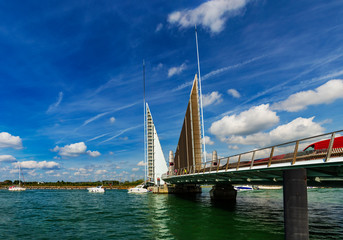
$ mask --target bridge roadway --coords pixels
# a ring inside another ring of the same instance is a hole
[[[321,135],[290,142],[262,149],[255,150],[221,159],[213,159],[204,163],[194,166],[190,166],[186,168],[178,169],[162,176],[163,180],[171,184],[186,184],[190,183],[199,184],[215,184],[260,185],[283,185],[283,171],[300,168],[306,169],[307,175],[307,186],[330,187],[343,187],[343,146],[332,148],[336,133],[343,132],[343,130],[335,132]],[[298,150],[300,146],[307,145],[319,138],[324,139],[331,138],[328,148],[303,152]],[[287,150],[294,149],[293,152],[275,156],[273,153]],[[261,153],[263,153],[265,158],[255,159]]]
[[[300,161],[293,164],[291,162],[279,163],[275,163],[268,166],[268,163],[251,167],[228,168],[228,169],[220,167],[218,168],[213,164],[212,168],[199,169],[198,171],[185,173],[180,173],[179,175],[167,176],[165,174],[163,180],[171,184],[186,184],[190,183],[199,184],[225,184],[225,183],[241,185],[283,185],[283,171],[286,170],[300,168],[305,168],[307,173],[307,186],[326,187],[343,187],[343,157],[333,157],[325,161],[325,158],[308,160],[306,161]]]

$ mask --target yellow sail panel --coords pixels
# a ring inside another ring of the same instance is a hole
[[[191,92],[184,120],[179,140],[175,154],[174,164],[176,169],[180,170],[186,168],[188,172],[195,169],[200,169],[202,148],[201,147],[201,138],[200,119],[198,86],[197,75],[195,75]]]

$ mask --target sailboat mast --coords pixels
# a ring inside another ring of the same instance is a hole
[[[195,24],[195,34],[196,42],[197,58],[198,70],[199,80],[199,84],[200,100],[201,118],[202,131],[202,135],[203,155],[203,162],[206,162],[206,153],[205,138],[204,131],[205,133],[204,124],[203,109],[202,96],[201,79],[200,68],[199,53],[198,46],[197,29]]]
[[[144,181],[146,184],[147,170],[147,144],[146,137],[147,137],[146,133],[147,129],[146,124],[146,108],[145,91],[145,62],[143,58],[143,96],[144,114]]]
[[[18,162],[19,168],[19,188],[21,186],[20,181],[20,175],[21,171],[20,162]]]

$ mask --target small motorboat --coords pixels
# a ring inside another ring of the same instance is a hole
[[[151,192],[143,185],[139,185],[133,188],[128,189],[128,193],[144,193]]]
[[[105,191],[104,187],[103,189],[102,186],[98,186],[96,187],[87,188],[88,191],[94,193],[104,193]]]

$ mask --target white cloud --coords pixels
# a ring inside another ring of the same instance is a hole
[[[173,67],[168,70],[168,77],[172,77],[173,75],[177,75],[182,73],[186,68],[186,64],[184,63],[182,64],[178,67]]]
[[[0,135],[0,148],[7,148],[22,149],[22,141],[20,137],[18,136],[14,136],[6,132],[1,132]]]
[[[103,112],[105,113],[101,113],[89,119],[88,119],[85,121],[84,122],[81,127],[85,126],[94,121],[109,113],[110,112]]]
[[[88,150],[86,153],[90,156],[93,157],[97,157],[101,155],[102,154],[98,151],[92,151]]]
[[[210,138],[209,136],[205,136],[205,144],[208,145],[214,145],[214,143]],[[202,141],[203,143],[203,138]]]
[[[37,176],[38,175],[35,171],[35,169],[27,172],[30,176]]]
[[[38,162],[36,161],[22,161],[24,162],[20,162],[20,167],[25,169],[55,169],[60,168],[60,164],[56,162],[52,161],[49,162],[45,161]],[[18,167],[18,163],[13,163],[14,166]]]
[[[305,138],[310,136],[322,134],[324,132],[324,128],[320,126],[321,125],[313,121],[314,117],[308,118],[302,118],[300,117],[288,123],[280,126],[267,133],[258,133],[250,135],[245,137],[241,136],[233,136],[226,138],[226,142],[230,144],[255,145],[262,147],[274,145],[291,141],[302,138]]]
[[[164,64],[160,63],[152,69],[154,70],[152,71],[157,71],[162,69],[163,67],[163,65]]]
[[[178,25],[181,28],[194,27],[194,25],[201,25],[213,33],[217,33],[221,32],[224,28],[225,23],[229,17],[233,17],[241,13],[241,11],[247,4],[248,0],[212,0],[204,3],[194,9],[188,10],[177,11],[170,14],[169,13],[168,20],[169,23]]]
[[[47,173],[45,174],[53,174],[54,172],[54,170],[50,170],[45,172]]]
[[[203,107],[210,106],[208,105],[214,104],[218,104],[222,102],[223,101],[222,96],[219,92],[215,91],[213,92],[208,94],[204,94],[203,97]]]
[[[132,171],[139,171],[139,168],[132,168]]]
[[[239,92],[235,89],[229,89],[227,92],[228,94],[235,98],[240,98],[241,96]]]
[[[56,103],[50,105],[47,111],[47,113],[53,112],[60,104],[63,98],[63,92],[59,92],[58,98]]]
[[[110,123],[113,124],[114,123],[116,119],[113,117],[110,118]]]
[[[107,170],[98,170],[94,173],[98,175],[107,173]]]
[[[228,145],[228,148],[233,150],[237,150],[240,148],[236,145]]]
[[[145,166],[146,164],[142,161],[141,161],[136,165],[139,166]]]
[[[11,155],[0,155],[0,162],[11,162],[16,160],[16,158]]]
[[[290,112],[295,112],[300,111],[305,109],[311,105],[328,104],[333,102],[338,99],[343,98],[343,80],[339,79],[334,79],[336,80],[331,80],[315,89],[315,90],[302,91],[294,94],[290,96],[284,101],[279,102],[272,105],[272,108],[276,110],[282,110]]]
[[[253,107],[246,111],[242,112],[238,115],[225,116],[221,119],[213,123],[212,124],[209,130],[210,132],[220,138],[224,138],[233,135],[247,135],[255,133],[260,131],[265,130],[271,127],[279,122],[279,118],[274,111],[269,110],[269,104],[264,104],[257,106]]]
[[[162,30],[163,26],[163,24],[161,23],[159,23],[156,28],[155,32],[160,32],[158,31]]]
[[[69,144],[71,145],[66,145],[63,147],[56,146],[54,149],[51,150],[54,152],[58,152],[59,155],[63,157],[77,157],[82,154],[87,154],[92,157],[97,157],[101,155],[100,152],[96,151],[89,151],[91,150],[86,151],[87,149],[87,147],[84,142],[78,142],[80,143]]]

